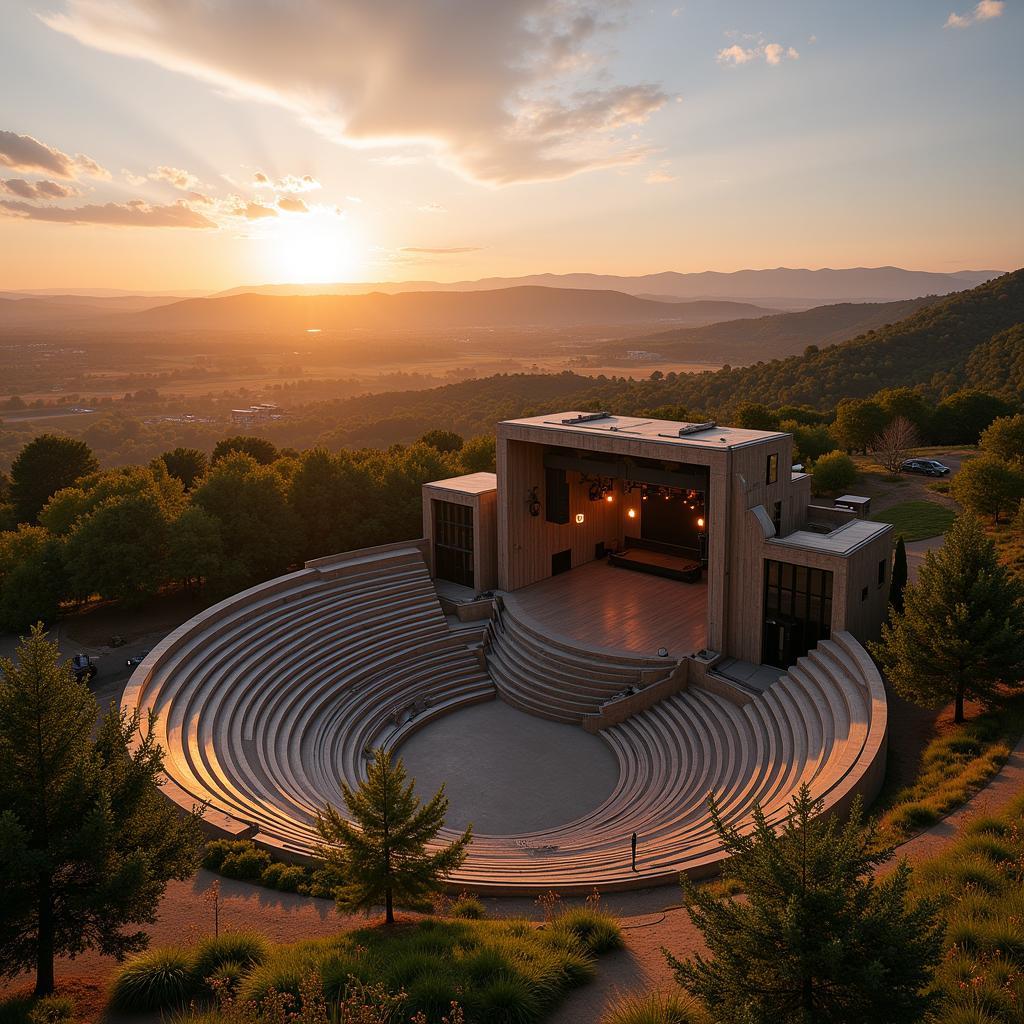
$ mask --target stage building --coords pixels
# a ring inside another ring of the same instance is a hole
[[[812,502],[808,474],[791,470],[793,439],[791,434],[600,413],[566,412],[501,422],[497,429],[497,474],[477,473],[424,486],[424,534],[433,577],[469,593],[500,592],[505,600],[592,645],[650,653],[666,649],[675,659],[698,652],[716,660],[788,668],[820,642],[844,631],[863,641],[878,636],[888,599],[893,527],[867,520],[868,502]]]

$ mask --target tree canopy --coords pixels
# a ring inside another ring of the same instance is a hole
[[[36,971],[36,994],[46,994],[54,988],[54,958],[93,949],[118,958],[146,947],[147,934],[135,926],[153,922],[168,879],[188,877],[197,865],[201,842],[198,812],[184,817],[159,791],[164,755],[153,739],[152,720],[144,724],[113,707],[95,732],[98,708],[86,685],[79,683],[39,625],[19,646],[15,660],[0,660],[0,882],[5,897],[0,903],[0,972],[10,977],[29,968]]]

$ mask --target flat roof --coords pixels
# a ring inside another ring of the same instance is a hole
[[[603,415],[577,411],[569,411],[538,416],[501,421],[505,424],[592,436],[603,434],[692,448],[732,448],[788,436],[784,433],[723,426],[712,423],[696,423],[639,417],[624,417],[611,414]]]
[[[767,540],[768,544],[800,548],[840,555],[848,555],[862,545],[893,529],[890,524],[857,519],[853,519],[827,534],[804,530],[795,531],[782,537],[774,537]]]
[[[479,472],[430,482],[424,486],[463,493],[478,494],[496,490],[497,484],[497,478],[495,473],[485,472]]]

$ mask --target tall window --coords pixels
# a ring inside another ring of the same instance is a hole
[[[782,514],[782,501],[776,501],[773,505],[772,521],[775,529],[776,536],[781,536]]]
[[[766,484],[774,484],[778,478],[778,467],[779,457],[778,453],[773,453],[767,456],[766,475]]]
[[[831,628],[833,575],[831,571],[771,560],[765,560],[765,661],[786,668],[822,640],[829,638]]]
[[[434,538],[435,572],[437,577],[472,588],[474,587],[473,553],[473,511],[471,506],[436,500],[434,504],[435,527]]]

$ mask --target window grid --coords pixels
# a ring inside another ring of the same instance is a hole
[[[444,501],[435,501],[435,524],[434,543],[436,575],[440,578],[474,588],[473,552],[474,548],[472,507]]]
[[[771,560],[766,560],[765,615],[769,616],[782,615],[803,623],[806,649],[813,647],[821,640],[829,638],[831,624],[833,575],[830,571]]]

